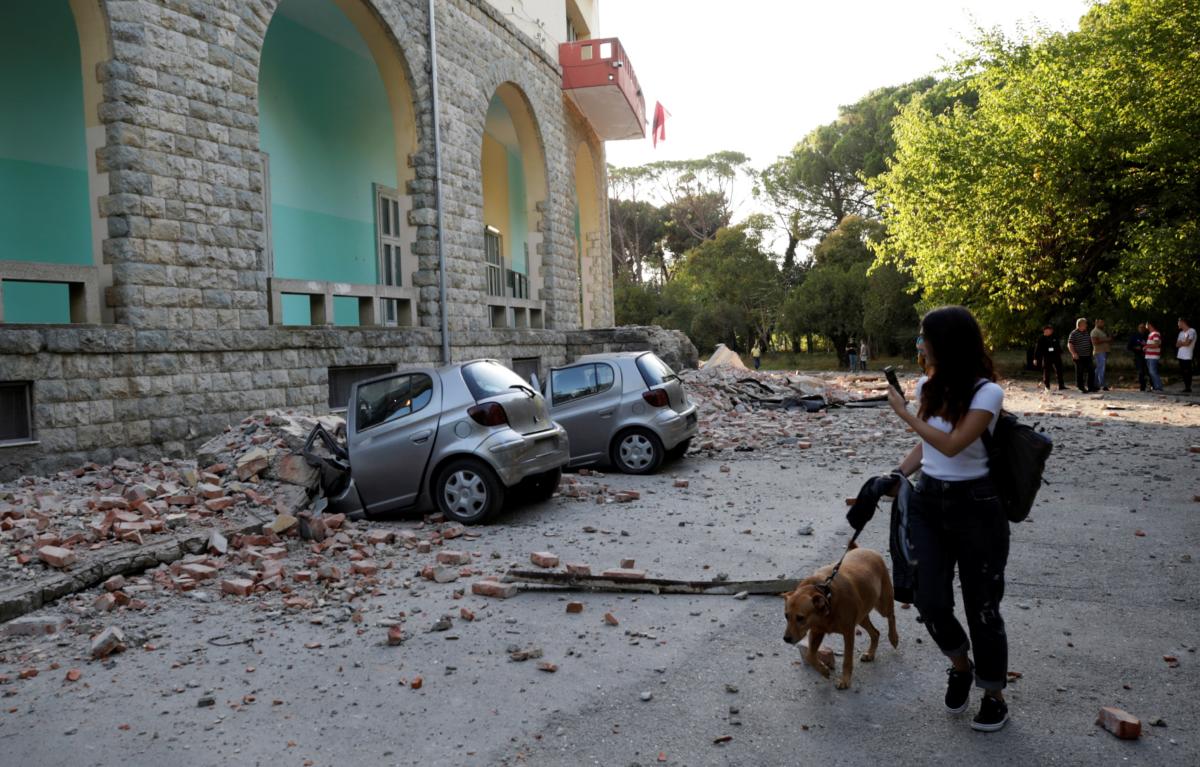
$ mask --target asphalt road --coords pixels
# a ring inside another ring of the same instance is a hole
[[[798,650],[783,643],[782,601],[775,597],[570,595],[585,605],[582,614],[566,614],[563,594],[525,593],[507,601],[455,595],[464,583],[432,584],[411,577],[430,557],[395,548],[375,556],[395,564],[381,591],[355,602],[365,621],[355,624],[348,606],[334,602],[295,614],[264,600],[153,595],[149,610],[117,617],[134,646],[102,663],[87,660],[87,633],[113,619],[91,617],[83,607],[76,629],[57,638],[0,643],[0,674],[39,666],[38,677],[0,686],[0,753],[13,765],[178,765],[509,764],[551,765],[1046,764],[1199,764],[1196,562],[1200,529],[1196,427],[1140,421],[1090,431],[1081,418],[1045,417],[1059,444],[1034,521],[1015,526],[1003,609],[1010,637],[1010,668],[1022,675],[1008,689],[1012,722],[996,735],[973,732],[969,713],[948,716],[942,708],[946,663],[908,609],[899,611],[900,648],[882,645],[875,664],[856,663],[852,689],[843,692],[800,662]],[[723,572],[736,579],[803,575],[837,558],[847,539],[843,503],[870,473],[891,466],[910,439],[879,410],[842,411],[823,433],[810,421],[797,421],[796,433],[815,438],[812,451],[782,445],[774,451],[689,458],[652,479],[610,475],[598,481],[643,492],[635,503],[602,505],[566,499],[511,510],[468,546],[496,571],[541,549],[603,569],[630,557],[653,575],[704,579]],[[1093,724],[1101,705],[1119,705],[1143,719],[1142,740],[1121,742]],[[382,624],[404,612],[409,639],[399,647],[386,646]],[[859,544],[886,551],[885,510],[868,527]],[[509,649],[539,648],[557,672],[509,659]],[[69,614],[95,597],[92,593],[49,609]],[[449,631],[428,631],[443,613],[455,616]],[[62,680],[71,666],[84,672],[74,685]],[[672,475],[690,479],[686,490],[672,487]],[[476,612],[472,623],[458,617],[462,605]]]

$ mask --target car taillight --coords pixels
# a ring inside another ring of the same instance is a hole
[[[508,423],[506,412],[499,403],[492,402],[473,406],[468,409],[468,415],[475,421],[481,425],[486,426],[496,426]]]
[[[654,407],[666,407],[669,403],[669,398],[667,392],[662,389],[654,389],[643,392],[642,397],[647,403]]]

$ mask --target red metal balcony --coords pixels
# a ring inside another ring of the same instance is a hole
[[[563,90],[581,111],[602,140],[644,138],[646,122],[644,97],[628,59],[617,38],[583,40],[559,45],[559,60],[563,70]]]

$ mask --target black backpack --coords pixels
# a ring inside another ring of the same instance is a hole
[[[989,472],[998,493],[999,499],[1009,521],[1021,522],[1028,516],[1042,483],[1045,464],[1052,451],[1053,443],[1048,436],[1021,422],[1010,412],[1002,410],[998,418],[994,432],[985,429],[982,438],[988,457]]]

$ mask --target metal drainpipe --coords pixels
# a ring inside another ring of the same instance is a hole
[[[439,297],[442,363],[448,365],[451,361],[451,351],[448,324],[446,265],[443,243],[443,210],[441,162],[440,120],[439,115],[440,109],[436,45],[435,0],[429,0],[428,6],[429,20],[429,40],[431,71],[432,121],[435,173],[436,243],[439,267]]]

